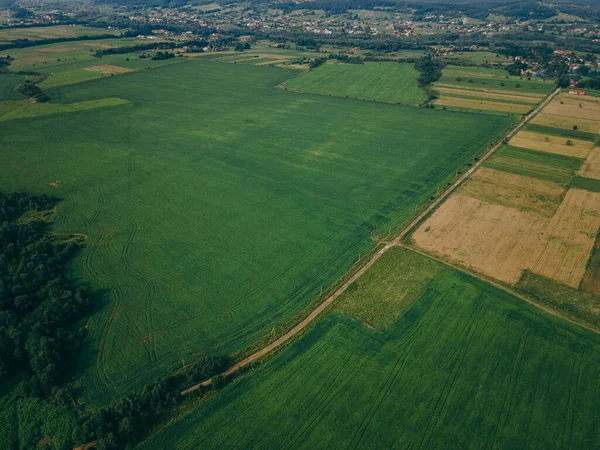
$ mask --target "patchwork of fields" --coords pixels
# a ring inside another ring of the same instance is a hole
[[[548,94],[554,89],[552,83],[545,83],[540,81],[523,79],[521,77],[509,76],[505,70],[474,67],[465,67],[449,66],[443,69],[443,76],[435,86],[436,90],[440,93],[440,98],[435,101],[436,104],[450,108],[495,112],[515,113],[524,114],[528,112]]]
[[[341,303],[358,299],[383,300],[396,293],[410,308],[400,318],[375,332],[341,315],[329,315],[300,340],[262,366],[169,425],[139,447],[144,450],[158,449],[235,448],[242,444],[248,448],[532,448],[592,448],[600,445],[600,433],[596,424],[600,417],[600,394],[597,381],[600,374],[600,337],[543,313],[504,292],[405,249],[394,248],[372,267],[370,278],[361,280],[353,291],[340,298]],[[420,291],[412,291],[411,285],[421,285]],[[361,321],[367,319],[359,312],[355,317]]]
[[[600,183],[598,179],[598,121],[595,127],[580,127],[581,120],[592,120],[600,110],[600,100],[593,98],[580,99],[562,93],[551,101],[532,122],[516,134],[413,234],[413,241],[418,247],[472,269],[485,275],[521,288],[541,302],[563,311],[571,317],[598,326],[600,299],[592,299],[599,292],[594,281],[600,276],[597,247],[600,230]],[[544,283],[565,288],[542,289]],[[566,296],[563,289],[571,290]]]
[[[294,73],[274,68],[186,60],[181,63],[47,90],[56,110],[0,122],[0,146],[11,149],[11,157],[0,169],[0,190],[27,191],[64,197],[55,226],[57,233],[85,233],[89,238],[71,273],[106,293],[94,301],[101,307],[88,324],[89,339],[79,367],[85,368],[79,382],[91,402],[103,402],[206,354],[231,354],[252,344],[295,315],[374,246],[373,236],[383,236],[407,221],[432,194],[511,124],[511,118],[424,109],[289,92],[274,88]],[[68,113],[70,107],[121,98],[123,103]]]

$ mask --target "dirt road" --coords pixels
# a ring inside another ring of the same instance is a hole
[[[489,150],[467,171],[463,174],[391,241],[374,254],[370,260],[347,280],[344,284],[325,300],[303,320],[292,329],[275,341],[253,354],[235,364],[220,375],[228,375],[266,355],[302,331],[350,286],[372,266],[391,248],[400,245],[402,240],[425,218],[435,209],[487,160],[503,143],[504,139],[510,139],[528,121],[552,100],[561,90],[557,89],[524,118]],[[186,395],[198,389],[199,386],[209,386],[212,382],[212,378],[199,384],[182,391],[181,395]],[[527,300],[529,303],[536,304]]]

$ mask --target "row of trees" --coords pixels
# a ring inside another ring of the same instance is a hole
[[[18,220],[28,212],[38,212],[55,208],[57,199],[44,196],[37,197],[24,194],[12,195],[0,194],[0,381],[16,375],[26,376],[25,392],[30,395],[39,396],[68,380],[73,360],[81,341],[83,330],[73,325],[89,312],[90,302],[85,288],[71,286],[63,275],[66,264],[77,248],[76,244],[57,243],[49,233],[46,222],[29,218]]]

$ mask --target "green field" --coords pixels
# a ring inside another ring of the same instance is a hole
[[[443,74],[438,83],[455,85],[457,87],[472,88],[483,88],[496,90],[540,94],[548,94],[552,92],[555,87],[553,83],[540,81],[534,79],[528,80],[524,77],[509,75],[507,71],[500,69],[496,69],[476,67],[447,66],[443,70]],[[456,79],[461,77],[462,81]]]
[[[81,36],[95,36],[107,34],[117,35],[121,32],[113,29],[78,26],[74,27],[66,25],[55,25],[57,26],[37,27],[10,28],[0,29],[0,41],[11,41],[19,39],[26,39],[33,41],[43,39],[66,38],[75,38]]]
[[[362,64],[325,64],[299,76],[285,83],[285,87],[291,90],[335,96],[368,99],[414,105],[422,102],[425,98],[424,92],[417,85],[418,72],[414,69],[412,64],[404,63],[376,62],[369,62]]]
[[[89,282],[98,292],[98,309],[89,322],[87,345],[80,362],[80,383],[89,401],[103,402],[207,354],[228,354],[246,348],[298,313],[326,287],[343,275],[359,258],[375,246],[372,234],[383,235],[407,221],[432,194],[511,124],[511,118],[451,112],[288,92],[275,87],[295,73],[279,69],[188,60],[178,64],[46,90],[54,103],[70,104],[123,98],[128,104],[0,122],[0,145],[12,153],[0,167],[0,190],[51,194],[63,198],[54,229],[60,233],[84,233],[90,237],[71,270],[76,281]]]
[[[529,177],[555,182],[565,186],[569,185],[575,174],[580,168],[583,162],[581,159],[572,157],[548,153],[506,145],[503,145],[485,164],[485,166],[494,169]]]
[[[9,68],[14,71],[26,71],[37,72],[50,75],[40,84],[40,88],[48,88],[88,81],[106,76],[100,72],[88,69],[101,65],[113,65],[134,70],[156,67],[181,62],[181,58],[154,61],[149,58],[140,59],[138,53],[133,53],[105,56],[97,59],[94,55],[96,50],[114,47],[133,46],[139,44],[148,44],[148,41],[131,38],[127,39],[112,39],[73,41],[16,49],[12,49],[0,52],[0,56],[9,55],[15,59]],[[152,54],[149,50],[146,54]]]
[[[423,289],[410,309],[386,331],[372,331],[358,322],[337,314],[327,316],[302,338],[270,361],[201,404],[139,446],[140,450],[215,448],[422,448],[546,448],[597,448],[600,444],[600,432],[597,426],[600,415],[600,339],[598,335],[580,329],[544,313],[498,289],[406,250],[397,248],[390,251],[370,270],[376,273],[351,293],[355,299],[371,299],[397,283],[388,276],[394,273],[409,283],[422,283]],[[426,266],[428,281],[403,276],[415,265]],[[390,279],[386,287],[378,286]]]

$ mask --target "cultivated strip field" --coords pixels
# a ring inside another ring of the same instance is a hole
[[[597,421],[600,417],[600,394],[597,388],[600,337],[544,313],[504,292],[406,249],[392,248],[371,269],[372,275],[359,281],[354,290],[341,296],[339,305],[384,299],[398,289],[398,304],[409,302],[400,318],[375,333],[360,323],[377,319],[358,305],[353,314],[357,321],[335,314],[327,316],[297,342],[254,371],[161,430],[139,447],[143,450],[163,449],[232,448],[242,441],[255,448],[448,448],[498,448],[509,444],[517,448],[554,448],[564,442],[575,448],[592,448],[600,445]],[[421,286],[416,292],[411,286]]]
[[[572,126],[570,130],[539,123],[525,126],[468,181],[413,233],[412,238],[416,246],[442,258],[446,258],[481,274],[516,286],[542,303],[595,326],[600,325],[598,311],[599,301],[585,296],[591,293],[595,296],[598,271],[597,241],[600,230],[600,183],[594,178],[597,154],[594,145],[598,138],[596,134]],[[590,99],[580,108],[573,96],[560,95],[545,106],[541,114],[561,119],[580,120],[573,111],[596,108],[596,99]]]
[[[442,95],[434,102],[439,105],[451,108],[520,114],[524,114],[531,110],[544,96],[552,91],[552,84],[537,81],[524,80],[520,77],[508,76],[504,70],[472,67],[463,67],[449,66],[444,69],[442,78],[435,86],[436,90]]]
[[[25,190],[65,197],[58,214],[56,233],[86,233],[88,241],[71,274],[92,281],[92,287],[107,290],[97,302],[103,305],[89,322],[87,346],[79,365],[86,368],[79,382],[92,402],[101,403],[182,365],[208,354],[228,354],[246,348],[294,316],[376,245],[373,239],[407,223],[414,212],[455,175],[456,168],[469,162],[510,126],[512,118],[404,107],[325,96],[303,95],[274,88],[295,73],[272,68],[188,60],[177,64],[47,90],[54,104],[65,105],[117,97],[130,103],[108,108],[97,108],[70,114],[67,122],[63,113],[0,123],[0,145],[10,148],[14,158],[0,168],[0,188],[9,191]]]
[[[595,147],[589,155],[582,167],[579,173],[583,177],[596,179],[600,180],[600,147]]]

